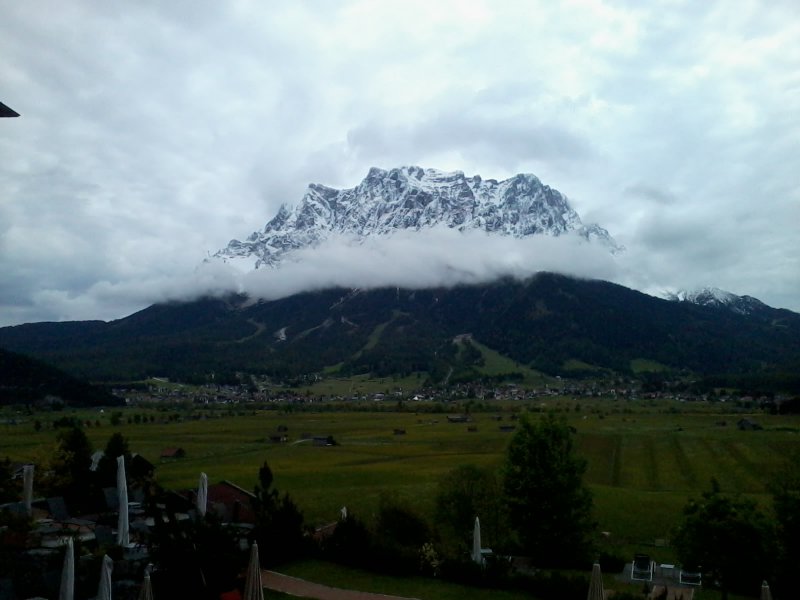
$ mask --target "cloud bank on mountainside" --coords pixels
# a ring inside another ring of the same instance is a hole
[[[145,277],[117,281],[101,280],[77,294],[46,288],[38,291],[33,298],[33,308],[47,306],[52,315],[51,320],[111,320],[138,311],[150,304],[174,301],[189,301],[203,297],[221,297],[234,293],[247,295],[253,299],[273,300],[299,293],[335,287],[356,288],[401,287],[415,289],[486,283],[504,277],[523,279],[543,271],[560,273],[585,278],[616,280],[621,272],[616,257],[574,233],[554,237],[538,235],[519,238],[489,234],[479,230],[460,231],[442,226],[416,231],[403,229],[390,236],[376,236],[357,241],[349,236],[334,234],[318,245],[295,251],[276,268],[252,269],[252,261],[210,259],[186,275]]]
[[[205,296],[222,296],[232,293],[246,294],[254,299],[274,300],[297,293],[335,287],[356,288],[401,287],[414,289],[484,283],[503,277],[527,278],[542,270],[588,278],[613,279],[617,271],[614,258],[574,234],[557,237],[535,236],[521,239],[492,235],[479,231],[458,232],[445,226],[419,231],[401,231],[392,236],[370,238],[358,243],[347,237],[334,235],[316,247],[299,250],[277,268],[250,269],[242,262],[213,259],[202,264],[189,276],[173,278],[157,278],[133,284],[97,283],[82,296],[60,298],[65,310],[78,313],[89,312],[93,306],[111,302],[157,302],[190,300]]]
[[[339,286],[365,288],[395,286],[415,289],[489,282],[501,277],[527,278],[540,271],[557,272],[582,277],[610,279],[614,277],[616,269],[613,257],[582,240],[576,234],[557,237],[536,236],[520,239],[503,236],[494,236],[478,231],[460,232],[443,226],[418,232],[402,231],[392,236],[369,238],[362,243],[356,243],[345,237],[334,236],[316,247],[297,251],[291,259],[276,269],[258,269],[236,276],[240,291],[257,298],[274,299],[299,292]]]

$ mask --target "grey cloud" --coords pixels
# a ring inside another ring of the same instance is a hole
[[[664,205],[674,204],[677,199],[674,193],[651,186],[644,183],[637,183],[626,187],[623,191],[623,194],[635,199],[642,199]]]
[[[540,271],[560,272],[587,278],[615,279],[617,268],[611,256],[597,251],[578,237],[571,236],[518,239],[490,236],[482,232],[461,233],[445,228],[419,232],[401,232],[389,238],[371,239],[361,245],[342,237],[331,238],[317,248],[301,251],[279,268],[242,272],[227,264],[215,260],[199,265],[195,270],[176,277],[172,275],[135,277],[115,282],[101,280],[74,292],[45,285],[29,294],[32,300],[27,306],[18,306],[12,316],[41,313],[47,319],[110,319],[119,316],[118,311],[131,312],[152,303],[173,300],[190,300],[201,296],[245,293],[254,298],[277,299],[302,291],[336,286],[366,288],[393,286],[420,288],[482,283],[504,276],[526,278]]]
[[[412,124],[395,124],[384,122],[374,122],[362,124],[349,131],[347,138],[348,144],[357,155],[388,160],[401,156],[443,153],[454,147],[473,162],[492,165],[507,164],[524,165],[533,161],[572,162],[589,159],[593,153],[590,143],[579,135],[556,123],[543,123],[534,118],[473,115],[456,109],[451,112],[443,113]]]
[[[0,285],[3,322],[91,316],[116,317],[154,300],[199,290],[193,269],[206,254],[265,225],[281,202],[297,203],[310,181],[346,188],[357,184],[372,165],[388,168],[404,164],[451,169],[498,179],[528,171],[569,196],[585,221],[598,221],[628,248],[614,277],[642,289],[708,283],[800,310],[800,251],[796,145],[800,137],[794,69],[799,53],[794,2],[762,3],[745,0],[733,10],[723,4],[590,4],[580,11],[552,3],[518,6],[490,3],[463,16],[457,4],[432,10],[425,21],[401,18],[414,7],[376,3],[181,3],[137,2],[120,15],[116,7],[77,0],[68,4],[45,2],[35,7],[22,3],[6,6],[0,26],[0,77],[7,83],[2,100],[24,115],[0,124]],[[240,276],[217,285],[218,276],[204,283],[216,290],[243,285]],[[475,273],[460,263],[456,270],[468,279]]]
[[[401,232],[389,238],[369,239],[361,245],[344,238],[331,238],[315,249],[304,250],[276,270],[259,270],[239,275],[239,290],[256,297],[273,299],[301,291],[336,286],[366,288],[389,286],[420,288],[485,282],[504,276],[526,278],[540,271],[562,272],[582,277],[611,279],[616,275],[616,267],[610,255],[600,253],[577,237],[565,236],[559,238],[541,237],[518,239],[488,235],[482,232],[459,232],[444,228],[417,232]]]

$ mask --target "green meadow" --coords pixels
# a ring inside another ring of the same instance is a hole
[[[769,499],[765,487],[771,475],[791,453],[800,451],[800,417],[734,413],[725,404],[549,399],[533,404],[498,403],[496,412],[472,414],[475,432],[467,431],[467,425],[448,423],[445,414],[414,412],[414,403],[407,403],[405,412],[379,411],[378,407],[394,408],[394,402],[360,404],[358,411],[305,411],[193,409],[205,419],[160,422],[174,412],[123,409],[123,424],[110,426],[110,412],[88,411],[15,415],[6,408],[0,428],[0,458],[46,462],[57,435],[47,421],[69,414],[93,422],[85,430],[94,447],[101,450],[112,433],[119,431],[128,439],[130,448],[155,463],[158,482],[169,488],[194,488],[200,472],[207,472],[210,481],[228,480],[252,490],[260,464],[268,460],[279,490],[289,492],[302,509],[309,524],[321,524],[336,519],[342,506],[368,520],[375,511],[381,493],[388,492],[407,501],[431,519],[438,480],[448,471],[464,463],[499,468],[511,433],[500,432],[500,424],[512,424],[511,415],[523,410],[557,410],[575,427],[577,452],[587,460],[586,482],[594,493],[596,516],[606,549],[627,556],[645,550],[664,563],[675,559],[668,541],[688,498],[707,490],[712,477],[718,479],[724,491],[746,494],[768,507]],[[302,434],[333,436],[339,445],[324,448],[300,439]],[[163,448],[180,447],[186,451],[185,459],[163,462],[158,459]],[[739,431],[735,423],[744,416],[760,423],[763,431]],[[289,442],[276,443],[268,441],[280,425],[288,428]],[[127,423],[127,417],[138,414],[155,415],[155,423]],[[39,433],[34,430],[35,418],[45,425]],[[394,429],[405,429],[405,435],[394,435]],[[15,416],[17,425],[4,422]]]

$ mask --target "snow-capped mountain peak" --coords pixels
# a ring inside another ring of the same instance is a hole
[[[687,302],[700,305],[721,308],[725,308],[740,314],[750,314],[767,306],[759,300],[747,295],[741,296],[725,291],[715,287],[706,287],[694,290],[679,290],[676,292],[667,292],[664,298],[674,301]]]
[[[295,250],[319,244],[332,234],[344,235],[358,242],[372,236],[388,236],[399,230],[419,230],[440,226],[461,230],[482,230],[492,234],[520,238],[532,235],[577,235],[614,253],[622,250],[605,229],[596,224],[584,225],[564,195],[544,184],[532,174],[519,174],[500,182],[475,175],[467,178],[462,171],[448,172],[411,166],[385,170],[373,167],[356,187],[341,190],[318,184],[310,184],[301,202],[292,208],[284,204],[262,230],[254,232],[243,241],[233,240],[224,248],[215,253],[214,257],[225,261],[246,260],[256,267],[277,265]]]

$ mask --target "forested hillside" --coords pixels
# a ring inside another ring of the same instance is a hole
[[[76,375],[93,380],[129,380],[158,374],[184,380],[239,371],[285,377],[334,369],[341,374],[372,373],[383,375],[425,371],[435,379],[455,368],[468,366],[462,347],[452,341],[463,333],[519,363],[550,374],[568,375],[565,365],[571,361],[622,374],[630,372],[632,360],[643,359],[656,362],[668,369],[703,375],[780,378],[792,372],[792,366],[800,363],[800,314],[768,307],[747,316],[728,310],[660,299],[607,282],[541,274],[527,281],[503,280],[491,284],[427,290],[381,289],[360,291],[337,289],[305,293],[274,301],[255,302],[239,297],[157,305],[113,322],[38,323],[0,329],[0,346],[45,360]]]

